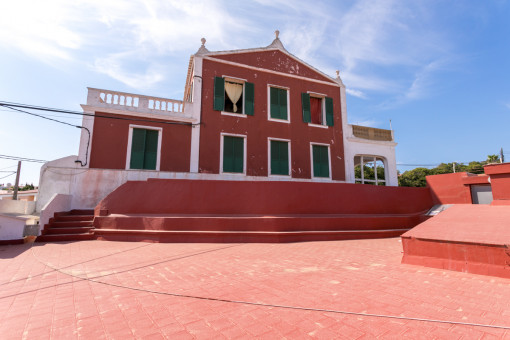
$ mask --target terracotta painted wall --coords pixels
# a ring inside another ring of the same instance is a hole
[[[247,175],[254,176],[268,176],[268,137],[287,139],[291,139],[292,178],[311,178],[310,142],[330,144],[332,176],[332,180],[345,180],[345,172],[341,115],[340,91],[338,86],[321,84],[224,64],[204,59],[203,65],[202,120],[201,130],[199,171],[203,173],[220,173],[220,138],[222,132],[236,134],[247,135]],[[255,97],[254,102],[254,115],[245,118],[221,115],[220,111],[213,111],[214,76],[229,76],[244,79],[254,84]],[[334,126],[329,128],[311,127],[302,121],[301,92],[313,91],[333,98],[334,112]],[[290,124],[268,120],[268,84],[277,85],[289,88],[290,100]],[[243,53],[243,59],[248,56]]]
[[[464,185],[463,179],[467,176],[467,172],[461,172],[459,173],[446,174],[427,176],[426,178],[427,184],[430,190],[434,204],[472,204],[470,188],[469,185]]]
[[[215,58],[248,65],[260,68],[268,69],[280,72],[292,74],[324,81],[331,81],[331,79],[325,77],[309,67],[291,58],[282,52],[277,50],[267,51],[220,55],[212,56]]]
[[[132,181],[125,183],[102,200],[96,208],[96,215],[109,213],[136,214],[169,214],[173,213],[186,214],[363,214],[396,214],[417,213],[430,209],[433,204],[428,188],[387,187],[344,183],[324,183],[276,181],[234,181],[150,179],[146,181]]]
[[[501,164],[493,164],[485,166],[484,169],[485,174],[489,175],[491,182],[493,197],[493,205],[510,204],[510,163],[503,163]]]
[[[188,172],[190,163],[190,151],[191,127],[183,125],[172,125],[161,123],[144,122],[132,120],[121,120],[102,118],[96,117],[94,121],[94,131],[91,145],[90,168],[115,169],[125,169],[126,163],[129,128],[130,124],[143,126],[162,127],[162,138],[160,171]],[[116,115],[98,112],[101,116],[110,116],[115,117]],[[137,118],[122,115],[123,118]]]

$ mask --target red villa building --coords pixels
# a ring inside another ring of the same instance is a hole
[[[197,52],[190,57],[183,100],[175,100],[92,88],[88,89],[87,103],[83,105],[84,115],[79,154],[46,163],[41,170],[40,193],[37,210],[42,211],[40,224],[45,225],[54,211],[73,209],[92,209],[109,194],[128,181],[146,181],[153,178],[166,179],[240,181],[362,183],[397,187],[397,179],[393,131],[353,125],[347,123],[346,92],[338,71],[335,78],[328,76],[289,53],[279,39],[277,30],[275,40],[267,47],[228,51],[210,52],[205,46],[205,38]],[[375,170],[383,168],[385,172],[375,171],[370,178],[362,172],[356,177],[355,167],[362,164]]]

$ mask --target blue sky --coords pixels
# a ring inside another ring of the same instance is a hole
[[[0,7],[3,17],[0,23],[0,100],[81,111],[80,105],[86,102],[87,86],[178,99],[182,99],[188,59],[199,48],[201,37],[207,38],[206,46],[210,51],[267,46],[274,38],[274,30],[280,30],[280,38],[288,51],[333,77],[337,68],[347,88],[347,108],[350,123],[389,129],[391,119],[397,143],[397,163],[404,164],[438,164],[442,162],[484,160],[488,154],[497,154],[502,146],[510,155],[509,131],[510,127],[510,5],[508,1],[398,1],[386,0],[292,1],[272,0],[238,1],[219,0],[205,1],[98,0],[76,1],[61,0],[29,1],[2,1]],[[78,154],[79,129],[0,108],[0,154],[47,160]],[[38,183],[40,164],[24,162],[20,182]],[[53,118],[80,125],[82,118],[52,113]],[[15,171],[16,162],[0,159],[0,171]],[[12,174],[0,183],[15,182]],[[402,165],[398,168],[403,171],[414,167]],[[9,172],[0,172],[0,177],[8,176]]]

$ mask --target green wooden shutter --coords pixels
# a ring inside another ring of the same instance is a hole
[[[279,149],[280,169],[280,174],[285,175],[289,175],[288,146],[288,142],[279,142]]]
[[[276,88],[271,87],[270,90],[270,117],[272,118],[279,119],[280,117],[279,102],[279,98],[278,89]]]
[[[270,141],[271,144],[270,147],[271,156],[270,154],[271,162],[271,173],[272,175],[277,174],[279,174],[280,169],[279,156],[279,147],[277,142],[275,141]]]
[[[144,129],[133,129],[132,134],[131,156],[130,161],[130,169],[143,169],[144,164],[144,160],[145,142],[146,134]]]
[[[329,97],[326,97],[325,99],[326,119],[326,125],[331,126],[335,125],[334,124],[333,102],[333,99]]]
[[[223,172],[244,173],[244,138],[227,136],[224,136],[223,149]]]
[[[302,107],[303,121],[306,123],[310,123],[311,121],[310,101],[310,97],[308,93],[302,93]]]
[[[243,173],[244,167],[244,138],[234,137],[233,136],[234,141],[233,146],[234,144],[233,152],[234,150],[234,163],[233,172],[239,173]]]
[[[312,145],[313,161],[313,177],[329,177],[329,162],[328,147],[324,146],[316,145]]]
[[[245,104],[244,102],[245,107],[245,111],[246,115],[254,116],[254,84],[252,83],[246,82],[244,87],[245,93]]]
[[[214,82],[214,100],[213,109],[218,111],[222,111],[224,110],[225,98],[224,79],[220,77],[215,77]]]
[[[159,132],[156,130],[146,130],[145,147],[144,160],[143,169],[152,170],[156,170],[157,156],[158,150],[158,136]]]
[[[279,103],[280,115],[280,119],[288,120],[287,119],[287,90],[283,89],[279,89]]]
[[[321,169],[320,171],[321,177],[329,177],[329,162],[328,147],[324,146],[322,146],[320,152],[321,163],[320,167]]]
[[[234,155],[233,148],[233,137],[225,136],[224,135],[223,146],[223,172],[233,172],[233,167],[234,169],[233,162],[233,153]]]

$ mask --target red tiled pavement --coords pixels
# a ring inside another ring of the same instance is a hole
[[[238,338],[341,339],[405,338],[491,339],[510,338],[510,330],[485,327],[338,313],[332,311],[343,311],[505,326],[510,328],[510,280],[401,264],[401,239],[388,239],[298,243],[288,244],[170,244],[91,241],[11,246],[0,246],[0,339],[130,339],[234,339]],[[274,305],[319,309],[323,311],[278,307]]]

